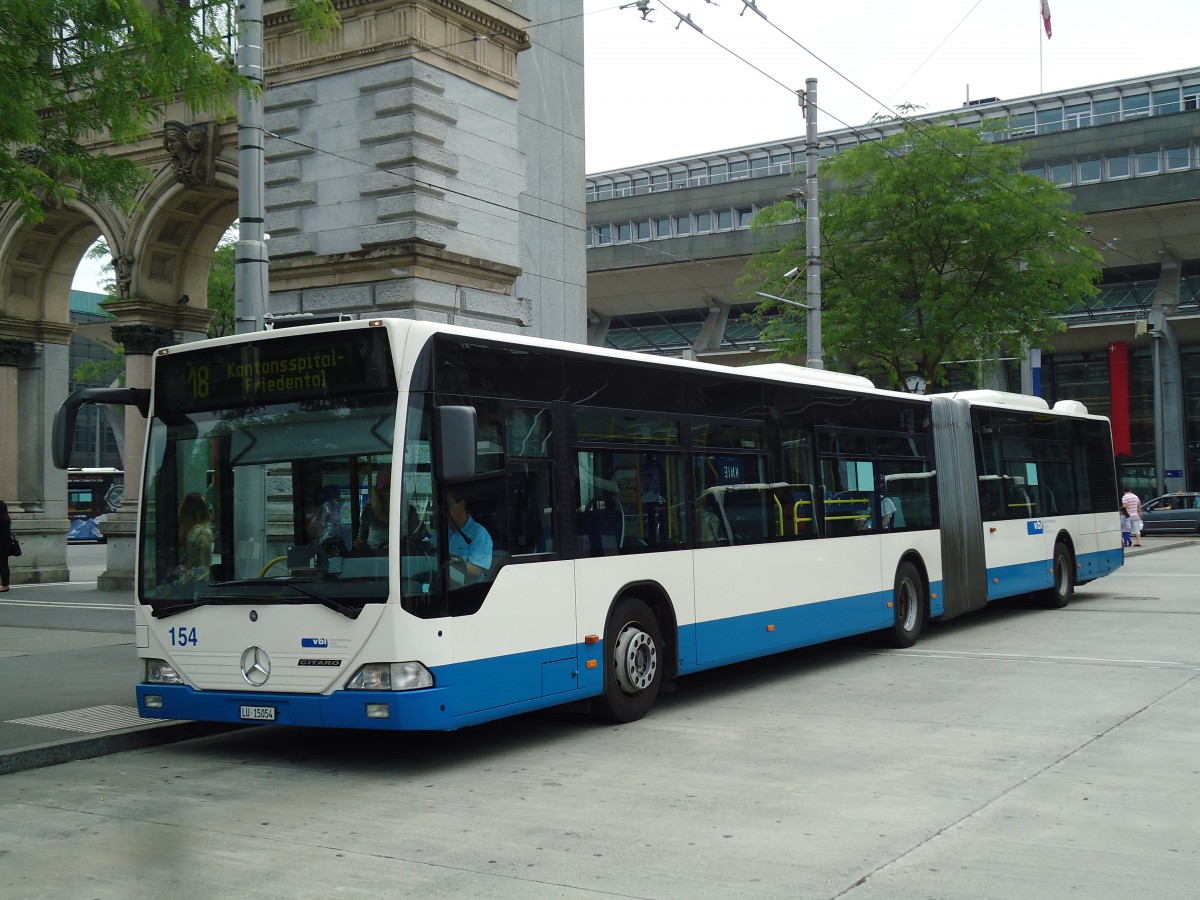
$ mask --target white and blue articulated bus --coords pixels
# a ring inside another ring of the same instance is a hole
[[[56,426],[56,461],[65,466],[72,420],[80,402],[138,403],[148,417],[137,552],[136,644],[145,667],[137,702],[143,717],[358,728],[444,730],[583,699],[608,721],[633,721],[647,714],[663,684],[693,672],[851,635],[877,632],[895,647],[911,646],[931,619],[949,619],[1003,597],[1031,593],[1061,607],[1077,586],[1123,564],[1110,426],[1080,406],[991,391],[920,397],[875,389],[866,379],[781,365],[733,369],[396,319],[300,327],[188,344],[156,352],[151,390],[95,391],[69,399]]]

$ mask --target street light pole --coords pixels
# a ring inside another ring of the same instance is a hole
[[[806,114],[806,186],[805,193],[807,216],[806,223],[807,279],[807,335],[808,357],[806,364],[809,368],[823,369],[821,273],[818,186],[819,188],[818,170],[819,150],[817,124],[817,79],[808,78],[803,100]]]

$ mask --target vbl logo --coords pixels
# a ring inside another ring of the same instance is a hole
[[[302,638],[301,642],[302,648],[327,648],[329,643],[327,638]]]
[[[1030,535],[1036,535],[1043,534],[1044,532],[1043,522],[1040,520],[1035,520],[1027,522],[1027,533]]]

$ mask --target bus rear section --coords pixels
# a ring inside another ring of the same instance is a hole
[[[986,601],[1027,594],[1037,594],[1054,606],[1066,605],[1075,586],[1110,573],[1123,564],[1117,507],[1117,496],[1110,427],[1107,419],[1089,415],[1081,403],[1063,400],[1052,409],[1040,398],[990,391],[973,391],[947,395],[938,402],[967,404],[969,413],[961,428],[969,432],[973,453],[979,510],[966,513],[968,520],[979,521],[984,563]]]

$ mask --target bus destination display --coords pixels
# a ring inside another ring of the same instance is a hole
[[[295,336],[208,350],[203,356],[182,352],[158,357],[156,410],[181,412],[245,405],[255,405],[394,389],[394,380],[386,343],[386,335],[381,329],[355,330],[335,334]]]

